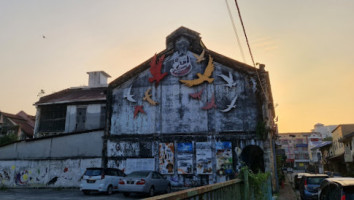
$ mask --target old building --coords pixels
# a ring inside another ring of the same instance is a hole
[[[20,112],[16,114],[12,114],[3,112],[0,112],[0,137],[4,135],[12,134],[16,135],[19,140],[30,138],[33,138],[33,132],[34,128],[35,118],[34,116],[29,115],[23,111],[20,111]]]
[[[106,103],[107,77],[111,77],[108,74],[102,71],[96,71],[94,72],[88,72],[89,76],[88,86],[70,88],[41,97],[38,102],[34,104],[37,108],[35,132],[35,137],[39,137],[53,135],[99,129],[103,129],[105,125]]]
[[[311,149],[321,142],[322,138],[321,134],[314,132],[298,132],[296,133],[280,133],[278,139],[282,149],[284,149],[287,157],[288,166],[294,167],[295,169],[304,170],[308,168],[311,162],[313,163],[317,158],[317,154],[312,155]]]
[[[354,124],[339,124],[332,132],[332,134],[333,140],[331,148],[332,148],[333,154],[332,156],[328,158],[330,163],[332,166],[334,171],[342,174],[346,174],[350,171],[347,170],[346,163],[347,161],[350,162],[350,158],[348,155],[347,160],[346,162],[345,159],[345,149],[349,152],[348,148],[346,148],[343,142],[343,138],[349,135],[353,132],[354,132]],[[346,143],[347,145],[351,143]],[[350,150],[350,145],[349,148]]]
[[[43,97],[36,103],[37,109],[35,135],[35,139],[20,141],[4,146],[0,147],[0,182],[7,187],[79,187],[80,179],[87,167],[102,167],[102,153],[104,143],[103,138],[104,134],[106,107],[106,95],[108,74],[99,70],[98,72],[89,72],[89,85],[84,87],[78,87],[66,89]]]
[[[108,117],[106,135],[106,158],[105,163],[110,167],[117,167],[128,172],[140,169],[155,169],[167,176],[175,186],[192,186],[215,183],[229,179],[240,169],[242,162],[246,164],[254,171],[266,171],[271,172],[274,186],[275,182],[274,138],[276,133],[276,127],[274,123],[274,109],[268,72],[264,68],[261,64],[259,69],[226,57],[207,48],[203,43],[198,33],[187,28],[181,27],[166,37],[166,49],[126,73],[110,83],[107,95],[107,102]]]

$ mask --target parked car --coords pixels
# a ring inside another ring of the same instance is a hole
[[[344,177],[340,177],[338,178],[328,178],[323,181],[320,187],[318,198],[320,200],[354,200],[354,178]]]
[[[123,192],[124,196],[129,196],[131,192],[132,193],[144,193],[150,195],[148,196],[153,196],[157,193],[169,193],[171,190],[171,185],[169,180],[168,180],[164,177],[158,172],[154,171],[134,171],[126,176],[126,177],[120,179],[119,182],[118,192]]]
[[[298,189],[299,188],[299,184],[303,175],[306,175],[310,173],[298,173],[294,175],[294,180],[293,178],[294,184],[295,189]]]
[[[339,172],[325,171],[324,174],[326,174],[330,177],[342,177],[342,176]]]
[[[118,185],[119,179],[126,176],[123,171],[113,168],[87,168],[82,178],[80,185],[80,189],[83,193],[87,195],[94,191],[99,192],[105,192],[110,195],[111,194],[115,191],[118,191]]]
[[[313,199],[317,199],[318,197],[318,191],[321,184],[324,179],[328,178],[328,175],[326,174],[303,174],[299,186],[299,190],[301,199],[304,200]]]

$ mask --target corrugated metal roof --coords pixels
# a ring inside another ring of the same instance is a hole
[[[318,149],[325,146],[332,144],[332,142],[330,141],[324,141],[314,147],[312,148],[311,149],[311,150]]]
[[[34,104],[35,105],[40,105],[57,104],[82,102],[93,101],[102,101],[106,100],[106,93],[107,87],[97,87],[93,88],[87,87],[83,87],[81,88],[71,88],[60,91],[46,96],[41,97],[39,101]]]

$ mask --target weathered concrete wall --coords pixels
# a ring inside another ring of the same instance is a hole
[[[101,167],[101,161],[100,157],[95,159],[77,159],[55,160],[22,160],[4,161],[0,161],[0,185],[4,185],[11,188],[14,187],[18,188],[23,187],[79,187],[80,180],[84,172],[87,167]]]
[[[101,157],[102,155],[103,141],[102,137],[103,135],[103,131],[95,131],[97,132],[92,132],[80,134],[67,135],[59,137],[54,137],[37,140],[28,141],[24,141],[5,146],[0,148],[0,160],[14,160],[37,159],[56,159],[78,157]]]
[[[171,159],[174,166],[172,172],[163,173],[171,182],[175,186],[196,186],[202,184],[210,184],[224,181],[232,177],[235,172],[225,174],[221,175],[214,172],[220,170],[220,167],[217,162],[228,163],[230,162],[223,160],[228,157],[232,159],[231,168],[239,170],[241,166],[241,154],[244,149],[249,146],[255,145],[261,148],[263,151],[264,141],[252,139],[237,139],[223,140],[223,142],[231,142],[231,148],[228,156],[220,155],[220,151],[217,150],[217,143],[221,141],[212,137],[208,138],[204,138],[199,141],[197,139],[188,142],[192,143],[193,150],[187,160],[185,160],[186,156],[178,153],[178,143],[183,142],[180,140],[169,140],[169,142],[174,144],[173,155]],[[130,172],[132,164],[128,165],[129,159],[135,161],[136,165],[133,164],[134,170],[150,168],[152,167],[156,170],[161,172],[161,168],[163,165],[161,162],[159,145],[162,143],[163,139],[159,139],[149,142],[150,138],[145,138],[143,142],[138,142],[138,140],[131,140],[125,139],[115,140],[109,140],[107,144],[107,154],[109,158],[107,166],[121,169],[121,170]],[[201,141],[204,141],[210,144],[210,155],[200,156],[195,144]],[[209,156],[211,157],[211,171],[207,173],[198,171],[198,168],[202,168],[206,166],[197,165],[204,161],[199,160],[204,157],[204,159]],[[178,169],[185,168],[179,165],[183,163],[191,163],[191,173],[183,174]],[[149,158],[155,161],[148,163],[143,162]]]
[[[82,106],[87,106],[86,113],[86,121],[84,127],[85,125],[85,130],[91,130],[95,129],[102,128],[100,123],[101,111],[101,107],[105,105],[103,104],[92,104],[88,105],[79,105]],[[68,133],[78,131],[76,130],[77,124],[76,119],[77,111],[77,105],[68,105],[67,108],[65,126],[65,132]]]
[[[80,179],[82,175],[87,167],[101,167],[102,165],[103,131],[96,131],[87,133],[67,135],[33,140],[31,141],[24,141],[0,147],[0,183],[8,187],[79,187]]]
[[[171,75],[167,75],[157,88],[147,80],[152,76],[149,70],[146,70],[124,84],[114,89],[112,93],[113,97],[111,125],[111,134],[146,134],[161,133],[165,134],[184,133],[223,132],[248,132],[255,131],[256,124],[261,121],[261,107],[257,98],[256,92],[257,88],[255,77],[231,69],[218,63],[214,62],[215,69],[213,73],[214,82],[211,84],[206,83],[190,88],[180,83],[179,79],[189,80],[194,79],[196,73],[203,73],[206,63],[202,64],[196,63],[195,58],[191,57],[192,62],[194,67],[191,73],[182,78],[179,78]],[[144,94],[151,87],[151,98],[160,104],[153,106],[143,100]],[[220,75],[228,76],[230,71],[236,84],[235,86],[230,88],[226,86],[224,79]],[[201,108],[211,101],[213,95],[215,98],[216,109],[204,110]],[[236,107],[228,112],[220,112],[227,107],[237,95]],[[134,109],[136,105],[143,105],[145,114],[138,113],[134,118]],[[136,103],[131,102],[123,98],[131,86],[131,93]],[[191,98],[190,94],[198,92],[204,90],[200,100]],[[166,63],[161,71],[166,72],[170,71],[170,66]]]

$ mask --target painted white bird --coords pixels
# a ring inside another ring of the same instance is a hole
[[[223,80],[227,82],[227,84],[224,84],[228,87],[231,88],[235,86],[236,86],[236,82],[234,82],[232,73],[230,72],[229,71],[229,76],[226,76],[222,74],[217,76],[223,77],[221,78],[225,79]]]
[[[223,112],[229,112],[231,109],[236,108],[236,101],[238,97],[238,96],[237,94],[231,102],[226,109],[222,110],[219,111]]]
[[[132,86],[131,84],[130,86],[127,90],[123,97],[124,98],[125,98],[129,101],[134,103],[135,102],[137,101],[134,99],[133,98],[134,95],[131,94],[131,90]]]

